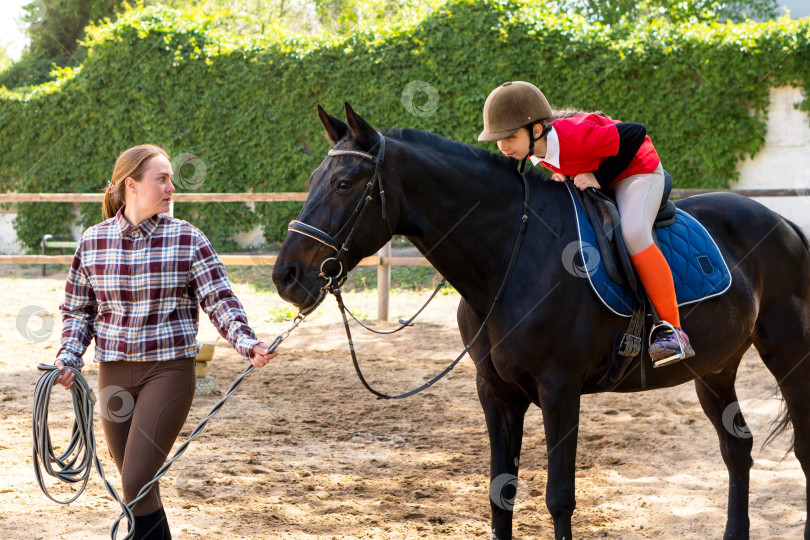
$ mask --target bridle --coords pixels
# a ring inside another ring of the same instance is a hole
[[[326,280],[325,285],[319,289],[319,295],[314,304],[301,311],[301,316],[306,316],[317,308],[329,292],[334,295],[341,312],[355,370],[365,388],[380,399],[402,399],[423,391],[445,376],[454,368],[476,343],[498,303],[512,273],[527,225],[529,204],[529,186],[525,175],[520,171],[524,186],[524,201],[518,234],[504,278],[489,310],[478,330],[460,354],[440,373],[416,389],[397,395],[389,395],[378,391],[371,387],[362,374],[351,335],[347,313],[351,314],[344,304],[340,288],[346,278],[343,274],[343,261],[359,224],[373,199],[373,188],[378,185],[381,200],[383,220],[387,219],[384,191],[382,183],[381,169],[384,162],[385,140],[383,135],[378,133],[380,140],[379,150],[376,156],[363,151],[330,149],[327,156],[352,155],[375,162],[374,176],[367,184],[360,200],[357,204],[353,213],[334,237],[315,227],[297,220],[290,221],[288,231],[306,236],[334,250],[337,255],[326,259],[321,263],[318,277]],[[401,325],[390,334],[412,325],[414,319],[436,295],[445,282],[443,278],[428,300],[413,317],[406,321],[400,320]],[[324,266],[329,262],[337,263],[338,272],[331,276]],[[351,224],[345,240],[341,244],[335,239]]]
[[[349,150],[329,149],[328,157],[347,155],[356,156],[374,162],[375,166],[373,176],[367,183],[365,189],[352,214],[337,233],[333,236],[313,226],[297,220],[291,221],[288,226],[288,231],[306,236],[326,246],[335,251],[335,255],[322,261],[318,277],[326,280],[326,284],[319,290],[319,297],[316,302],[301,313],[307,314],[314,310],[322,301],[326,293],[342,285],[346,278],[343,274],[343,263],[359,224],[373,199],[373,189],[378,186],[381,202],[383,220],[387,220],[387,216],[385,200],[385,191],[383,187],[381,169],[384,163],[385,139],[379,131],[379,148],[376,156],[370,153],[358,150]],[[337,267],[337,272],[333,275],[329,273],[326,267],[329,262]],[[342,244],[335,240],[351,225]]]

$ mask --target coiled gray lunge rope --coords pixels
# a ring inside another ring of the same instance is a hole
[[[126,516],[131,528],[123,540],[131,540],[134,535],[134,519],[132,509],[136,503],[146,496],[151,488],[168,470],[174,461],[182,455],[188,446],[203,430],[209,419],[217,414],[225,402],[236,390],[243,380],[255,367],[251,364],[233,382],[223,396],[213,407],[207,416],[198,423],[188,438],[163,465],[152,480],[143,486],[136,497],[127,504],[122,501],[115,489],[107,480],[97,455],[93,424],[93,412],[96,399],[86,380],[78,370],[67,366],[63,369],[74,371],[75,377],[71,391],[75,417],[71,438],[67,448],[61,455],[56,456],[51,441],[48,425],[48,414],[51,392],[56,380],[62,373],[55,365],[39,364],[37,368],[45,372],[37,382],[34,393],[33,418],[33,457],[35,473],[39,486],[48,498],[60,504],[68,504],[76,500],[85,488],[94,462],[108,492],[121,506],[122,512],[110,529],[111,540],[116,540],[119,524]],[[47,491],[41,469],[65,483],[81,483],[78,492],[66,501],[57,500]],[[277,337],[267,350],[271,354],[283,340],[303,321],[304,317],[298,314],[289,329]],[[54,464],[58,466],[58,470],[54,470]]]
[[[111,537],[115,539],[119,521],[126,516],[130,524],[135,523],[131,508],[122,501],[114,487],[107,480],[96,452],[96,444],[93,429],[93,412],[96,399],[86,380],[79,371],[69,366],[63,369],[73,371],[75,375],[74,382],[71,388],[72,400],[75,417],[70,441],[65,452],[58,456],[55,455],[48,426],[48,415],[51,393],[57,378],[63,373],[55,365],[39,364],[37,368],[45,372],[39,379],[35,387],[33,409],[33,452],[34,470],[38,484],[47,497],[60,504],[68,504],[76,500],[85,489],[94,462],[108,492],[121,505],[122,514],[111,529]],[[45,486],[42,468],[47,473],[66,483],[82,482],[77,492],[68,500],[59,500],[50,494]],[[134,535],[134,527],[130,527],[130,532],[124,539],[131,539]],[[58,470],[54,470],[54,465],[58,466]]]

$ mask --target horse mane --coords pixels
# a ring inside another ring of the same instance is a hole
[[[393,129],[380,130],[384,135],[399,140],[431,148],[445,154],[467,159],[473,158],[506,170],[514,174],[518,174],[515,159],[500,155],[480,147],[443,137],[430,132],[409,128]],[[546,178],[538,167],[531,167],[527,171],[528,176],[542,180]]]

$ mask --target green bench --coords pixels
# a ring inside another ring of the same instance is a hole
[[[42,255],[46,255],[46,249],[70,249],[75,251],[78,245],[78,242],[74,241],[59,240],[48,233],[41,238],[41,251]],[[46,264],[42,264],[42,275],[46,276]]]

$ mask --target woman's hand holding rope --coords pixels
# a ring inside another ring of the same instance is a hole
[[[251,360],[252,365],[256,368],[260,368],[267,364],[269,360],[275,357],[278,353],[269,351],[270,347],[267,343],[261,342],[253,347],[252,351],[253,353]]]
[[[55,383],[64,386],[68,390],[70,390],[73,384],[75,376],[74,372],[71,370],[65,370],[65,364],[60,360],[56,360],[54,364],[58,369],[62,373],[55,379]]]

